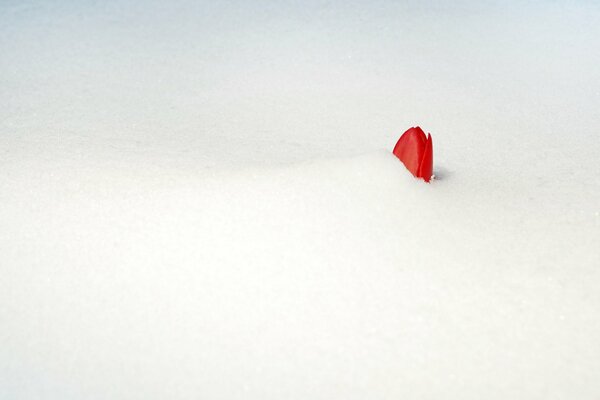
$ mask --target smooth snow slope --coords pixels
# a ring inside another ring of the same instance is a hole
[[[206,398],[441,399],[596,399],[600,393],[600,77],[600,7],[593,2],[434,2],[209,2],[173,1],[57,2],[3,1],[0,6],[0,399],[163,399]],[[433,134],[436,181],[429,185],[412,178],[390,151],[401,132],[417,123]]]

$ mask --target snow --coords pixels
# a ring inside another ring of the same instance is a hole
[[[596,399],[600,390],[600,125],[600,7],[591,2],[513,3],[459,1],[451,6],[440,2],[227,2],[63,2],[50,3],[30,1],[0,3],[0,399],[163,398],[483,399]],[[414,179],[390,152],[403,130],[418,124],[433,135],[435,180],[430,184]]]

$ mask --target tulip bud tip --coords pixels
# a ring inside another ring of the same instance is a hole
[[[415,177],[420,178],[428,182],[436,177],[433,174],[433,147],[431,134],[427,134],[418,126],[409,129],[400,137],[393,150],[393,153]]]

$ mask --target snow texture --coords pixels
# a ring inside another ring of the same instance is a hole
[[[600,7],[593,1],[520,2],[360,2],[56,1],[4,1],[0,5],[0,399],[598,399],[600,388]],[[416,124],[433,134],[435,182],[415,180],[390,152],[401,133]]]

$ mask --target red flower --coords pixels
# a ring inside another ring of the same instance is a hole
[[[401,136],[394,148],[393,152],[404,164],[409,171],[417,178],[423,178],[427,183],[431,179],[433,170],[432,139],[430,134],[426,136],[423,130],[417,126],[409,129]]]

